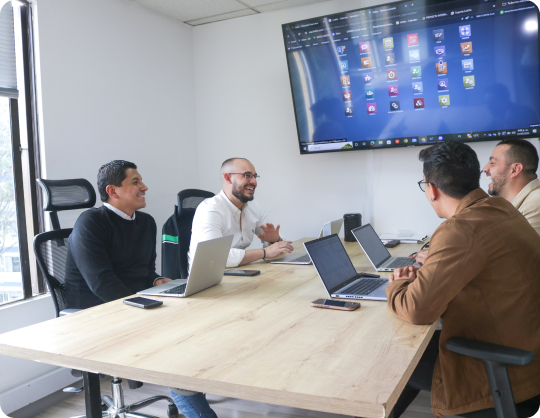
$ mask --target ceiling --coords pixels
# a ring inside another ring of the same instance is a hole
[[[267,12],[321,2],[329,0],[131,0],[145,7],[190,25],[195,26],[249,15]]]

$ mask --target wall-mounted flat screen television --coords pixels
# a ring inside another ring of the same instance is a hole
[[[282,25],[295,113],[300,152],[304,154],[426,145],[448,140],[479,141],[499,139],[509,136],[536,138],[540,136],[540,76],[538,30],[538,9],[533,2],[522,0],[482,0],[437,2],[409,0],[319,17]]]

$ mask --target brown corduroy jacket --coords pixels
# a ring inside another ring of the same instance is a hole
[[[430,324],[443,317],[438,359],[434,371],[432,387],[432,411],[437,416],[453,415],[494,407],[484,364],[479,360],[449,352],[445,347],[446,340],[454,336],[468,338],[532,351],[537,359],[529,365],[508,367],[516,403],[521,402],[540,394],[540,236],[511,203],[500,197],[490,198],[482,189],[476,189],[462,199],[454,216],[441,224],[432,237],[428,256],[423,267],[418,270],[416,281],[396,280],[388,286],[386,292],[390,308],[403,320],[416,324]]]

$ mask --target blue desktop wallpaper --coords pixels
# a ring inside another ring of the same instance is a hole
[[[287,50],[300,143],[345,139],[349,141],[365,141],[398,137],[436,135],[505,129],[527,128],[540,122],[540,84],[537,30],[530,30],[530,21],[537,22],[536,9],[467,20],[453,18],[383,30],[377,34],[321,45]],[[369,52],[361,52],[361,45],[369,41]],[[392,38],[385,49],[382,40],[386,38]],[[348,87],[346,76],[351,81]]]

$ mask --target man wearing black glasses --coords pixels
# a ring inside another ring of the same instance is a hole
[[[460,415],[476,411],[475,418],[495,417],[493,400],[482,360],[456,354],[447,350],[445,344],[449,337],[461,337],[528,350],[540,357],[540,236],[512,204],[500,196],[491,198],[479,187],[480,167],[476,154],[466,143],[450,142],[423,149],[420,153],[424,176],[419,185],[433,209],[440,218],[446,219],[432,235],[428,257],[421,268],[409,267],[394,270],[386,291],[389,306],[396,315],[408,322],[420,325],[431,324],[442,317],[442,330],[436,332],[391,413],[390,418],[399,418],[421,390],[431,390],[432,408],[435,416]],[[536,361],[525,366],[508,366],[514,399],[517,403],[528,402],[537,406],[540,401],[540,362]]]
[[[280,227],[267,222],[267,215],[260,205],[253,199],[259,176],[254,167],[248,160],[241,158],[231,158],[223,162],[220,173],[222,191],[217,195],[204,201],[198,206],[193,220],[192,233],[188,255],[189,270],[199,242],[233,234],[234,236],[226,267],[234,267],[246,264],[260,259],[271,258],[283,252],[291,253],[293,249],[291,242],[282,240],[279,234]],[[208,403],[204,394],[170,387],[171,396],[178,407],[187,418],[218,418]],[[260,249],[245,250],[252,242],[257,228],[261,228],[257,235],[263,242],[264,247]]]
[[[284,241],[280,238],[279,231],[280,227],[267,222],[267,215],[260,205],[253,199],[259,176],[249,160],[241,158],[231,158],[223,162],[220,173],[222,191],[217,195],[202,202],[198,207],[195,214],[192,227],[192,233],[188,257],[189,269],[199,242],[233,234],[234,238],[226,266],[233,267],[250,263],[254,261],[273,257],[283,252],[290,253],[293,249],[290,241]],[[257,235],[263,242],[264,247],[260,249],[245,250],[252,242],[258,228],[260,228]]]

